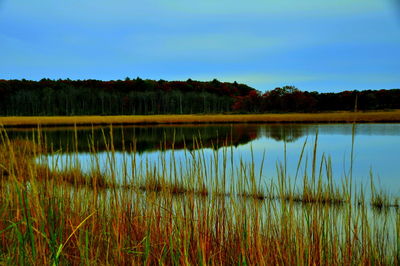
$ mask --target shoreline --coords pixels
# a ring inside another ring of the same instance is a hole
[[[400,123],[400,110],[393,111],[354,112],[337,112],[315,113],[254,114],[215,114],[173,115],[141,115],[91,116],[20,116],[0,117],[0,125],[6,128],[18,128],[44,126],[49,127],[74,126],[111,125],[145,125],[182,124],[222,124],[227,123],[231,124],[236,123]]]

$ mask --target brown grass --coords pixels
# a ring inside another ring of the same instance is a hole
[[[178,178],[178,182],[145,171],[139,190],[131,189],[117,189],[112,183],[90,182],[91,178],[99,180],[103,178],[101,174],[83,175],[75,169],[57,172],[35,165],[31,157],[38,153],[35,142],[11,142],[5,138],[0,143],[0,163],[7,172],[7,178],[0,178],[0,265],[200,265],[398,265],[399,255],[396,243],[399,238],[400,218],[396,215],[394,228],[386,225],[393,217],[385,213],[382,217],[374,216],[371,221],[366,205],[356,207],[347,201],[341,209],[312,203],[311,197],[324,198],[324,192],[334,191],[316,187],[314,182],[306,183],[311,190],[306,193],[310,204],[300,208],[294,204],[294,200],[280,201],[259,200],[264,197],[263,190],[252,183],[254,171],[250,171],[250,175],[243,173],[244,185],[238,187],[237,194],[223,194],[222,183],[208,192],[199,180],[197,188],[201,197],[193,193],[187,193],[196,179],[192,177],[203,165],[195,161],[193,171]],[[286,195],[287,184],[283,182],[281,195]]]
[[[33,117],[0,117],[0,124],[9,127],[18,127],[44,125],[50,126],[87,125],[120,124],[188,124],[211,123],[343,123],[356,122],[360,123],[383,122],[400,122],[400,110],[392,111],[356,112],[338,112],[316,113],[299,113],[277,114],[254,114],[232,115],[159,115],[125,116],[57,116],[51,117],[47,116]]]

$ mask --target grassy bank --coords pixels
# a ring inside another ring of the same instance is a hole
[[[400,216],[391,206],[391,198],[377,190],[371,202],[352,186],[351,176],[344,176],[341,182],[334,181],[329,159],[324,157],[321,164],[317,163],[316,152],[318,144],[316,136],[309,172],[299,173],[300,185],[292,183],[286,173],[284,161],[277,168],[276,179],[267,180],[261,172],[256,172],[254,162],[242,161],[237,165],[226,156],[234,151],[224,146],[221,158],[216,151],[207,159],[201,149],[187,151],[183,161],[177,161],[172,151],[170,159],[162,152],[156,163],[138,163],[134,145],[126,148],[129,154],[121,164],[116,163],[113,137],[111,130],[109,135],[104,133],[108,146],[108,157],[105,167],[107,172],[101,172],[94,139],[88,140],[93,156],[94,167],[87,173],[82,173],[77,162],[78,148],[68,152],[68,164],[62,169],[57,169],[58,160],[52,162],[43,157],[41,165],[34,159],[44,155],[58,156],[63,152],[53,143],[47,143],[45,137],[38,131],[31,139],[10,141],[5,131],[0,133],[0,264],[123,265],[131,264],[158,265],[215,265],[395,265],[399,263]],[[370,205],[383,199],[381,207],[387,211],[373,214]],[[299,165],[307,162],[302,153],[299,158]],[[194,140],[195,145],[201,148],[201,141]],[[128,164],[135,166],[128,171]]]
[[[217,123],[345,123],[354,122],[361,123],[384,122],[400,122],[400,109],[393,111],[365,112],[342,112],[320,113],[299,113],[277,114],[257,114],[235,115],[158,115],[136,116],[67,116],[63,117],[59,116],[49,117],[44,116],[36,117],[0,117],[0,123],[6,127],[22,127],[42,125],[53,126],[82,125],[122,124],[176,124]]]

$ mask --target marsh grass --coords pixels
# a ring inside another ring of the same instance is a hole
[[[370,173],[370,179],[371,201],[371,206],[376,209],[381,211],[382,210],[387,210],[391,208],[393,208],[397,209],[400,207],[399,202],[399,198],[392,195],[383,189],[381,188],[377,188],[376,184],[374,182],[372,171]]]
[[[228,265],[233,264],[256,265],[395,265],[399,263],[400,218],[398,214],[371,215],[368,204],[352,204],[351,174],[339,186],[333,180],[330,159],[324,156],[317,165],[317,134],[314,143],[311,172],[297,173],[301,186],[291,182],[286,170],[286,162],[277,165],[277,181],[266,182],[262,170],[256,174],[253,155],[249,163],[241,159],[239,165],[232,160],[233,149],[225,146],[220,154],[216,148],[210,157],[201,149],[187,151],[183,161],[176,159],[173,148],[169,159],[161,152],[157,163],[139,162],[135,154],[135,145],[126,148],[133,155],[124,159],[124,163],[116,165],[112,133],[104,133],[108,147],[106,172],[101,172],[99,159],[94,155],[92,169],[87,173],[82,173],[77,162],[77,148],[69,153],[70,162],[65,168],[57,168],[57,161],[52,164],[41,164],[35,159],[47,154],[57,155],[63,152],[46,142],[46,137],[37,131],[30,140],[10,141],[4,129],[1,133],[0,154],[1,173],[0,186],[0,264],[53,264],[111,265],[143,264],[147,265],[208,264]],[[87,140],[92,152],[96,152],[96,140]],[[305,142],[298,165],[309,162],[304,157]],[[194,145],[202,147],[201,135],[193,139]],[[364,190],[357,196],[365,202]],[[128,163],[134,166],[128,171]],[[375,199],[381,194],[376,192]],[[122,173],[122,178],[116,174]]]
[[[39,125],[57,126],[76,125],[84,126],[118,124],[122,125],[145,124],[188,124],[211,123],[349,123],[400,122],[400,110],[391,110],[389,111],[350,112],[345,111],[339,112],[311,113],[296,113],[274,114],[213,114],[205,115],[201,114],[191,115],[163,115],[105,116],[47,116],[25,117],[21,116],[17,117],[0,117],[0,124],[9,127],[35,127]]]

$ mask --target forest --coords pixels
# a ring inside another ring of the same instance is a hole
[[[188,79],[187,81],[144,80],[140,78],[133,79],[127,78],[123,80],[102,81],[98,80],[57,80],[43,79],[39,81],[25,80],[0,80],[0,116],[58,116],[81,115],[132,115],[155,114],[171,114],[262,113],[340,111],[400,109],[400,89],[382,90],[343,91],[338,93],[324,93],[303,91],[293,86],[285,86],[269,90],[263,93],[245,84],[221,82],[216,79],[207,82]]]

